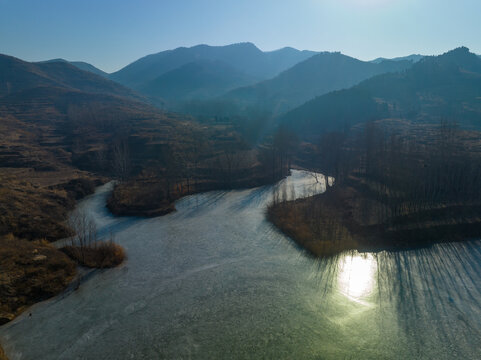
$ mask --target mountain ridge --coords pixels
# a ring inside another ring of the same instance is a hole
[[[303,61],[286,70],[275,77],[247,87],[236,89],[226,94],[223,98],[238,102],[245,106],[260,106],[264,108],[274,109],[274,115],[278,115],[295,107],[317,96],[333,91],[350,87],[372,76],[386,72],[403,70],[411,66],[411,62],[403,61],[383,61],[377,64],[370,62],[365,62],[337,52],[322,52]]]
[[[137,89],[165,73],[196,60],[219,60],[243,72],[260,80],[271,77],[293,65],[297,62],[301,61],[313,55],[313,52],[296,50],[291,48],[285,48],[269,52],[264,52],[259,49],[252,43],[240,43],[223,46],[211,46],[203,44],[190,47],[180,47],[172,50],[168,50],[145,56],[135,61],[116,72],[110,74],[110,78],[132,88]]]
[[[411,55],[399,57],[392,58],[388,58],[380,57],[370,61],[370,62],[377,63],[388,60],[393,61],[405,61],[403,60],[411,61],[414,63],[418,62],[419,61],[423,58],[425,57],[425,55],[415,54],[411,54]]]
[[[43,61],[35,62],[36,63],[40,64],[44,63],[61,62],[69,63],[69,64],[73,65],[81,70],[87,71],[101,76],[105,78],[108,78],[109,74],[106,72],[89,63],[82,61],[69,61],[62,58],[55,58],[57,59],[52,59]]]
[[[120,84],[90,72],[82,70],[66,61],[52,61],[36,63],[28,62],[22,60],[11,56],[0,54],[0,66],[3,70],[0,74],[0,97],[26,89],[41,86],[50,86],[75,89],[86,92],[95,93],[105,93],[137,100],[143,100],[143,97],[132,90]]]
[[[427,56],[404,72],[382,74],[368,79],[349,89],[333,92],[316,98],[284,115],[281,121],[303,133],[318,133],[326,129],[339,129],[361,122],[391,117],[409,119],[422,122],[435,122],[445,118],[453,119],[465,127],[481,128],[481,59],[464,47],[460,47],[438,56]]]

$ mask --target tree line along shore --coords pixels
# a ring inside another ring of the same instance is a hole
[[[481,137],[479,133],[461,130],[455,123],[444,121],[438,124],[424,125],[406,124],[393,121],[368,122],[348,132],[326,133],[316,146],[316,156],[311,158],[311,163],[318,172],[332,176],[335,180],[332,186],[328,186],[325,193],[308,198],[290,201],[277,196],[266,212],[269,220],[315,256],[331,256],[347,250],[371,251],[407,249],[427,246],[444,241],[457,241],[481,235],[481,199],[479,191],[481,183]]]

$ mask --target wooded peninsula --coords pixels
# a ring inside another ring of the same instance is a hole
[[[269,220],[315,256],[331,256],[347,250],[370,251],[410,249],[445,241],[457,241],[477,236],[481,233],[481,199],[479,189],[481,185],[481,133],[462,131],[455,123],[444,121],[439,124],[423,125],[408,124],[397,119],[366,123],[347,132],[331,132],[324,134],[316,147],[313,159],[316,171],[335,178],[330,186],[327,180],[326,192],[312,197],[290,201],[277,196],[267,212]]]

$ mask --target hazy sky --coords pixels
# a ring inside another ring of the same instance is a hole
[[[302,49],[336,51],[365,60],[381,57],[394,57],[413,53],[438,54],[462,45],[469,47],[473,52],[481,53],[481,0],[156,0],[0,0],[0,52],[30,61],[43,60],[60,57],[69,60],[81,60],[89,62],[108,72],[116,70],[145,55],[181,46],[190,46],[198,44],[221,45],[239,42],[254,42],[261,50],[272,50],[286,46]]]

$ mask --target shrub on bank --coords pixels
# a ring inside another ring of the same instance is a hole
[[[99,241],[96,223],[84,210],[76,210],[71,216],[69,223],[70,227],[74,230],[75,235],[69,239],[71,244],[60,249],[71,258],[81,265],[92,268],[109,268],[114,267],[122,263],[125,258],[125,252],[123,248],[114,242],[114,236],[112,233],[108,241]]]
[[[83,266],[91,268],[111,268],[119,265],[126,259],[125,250],[119,245],[112,242],[102,242],[87,246],[67,246],[60,249],[71,258]]]

